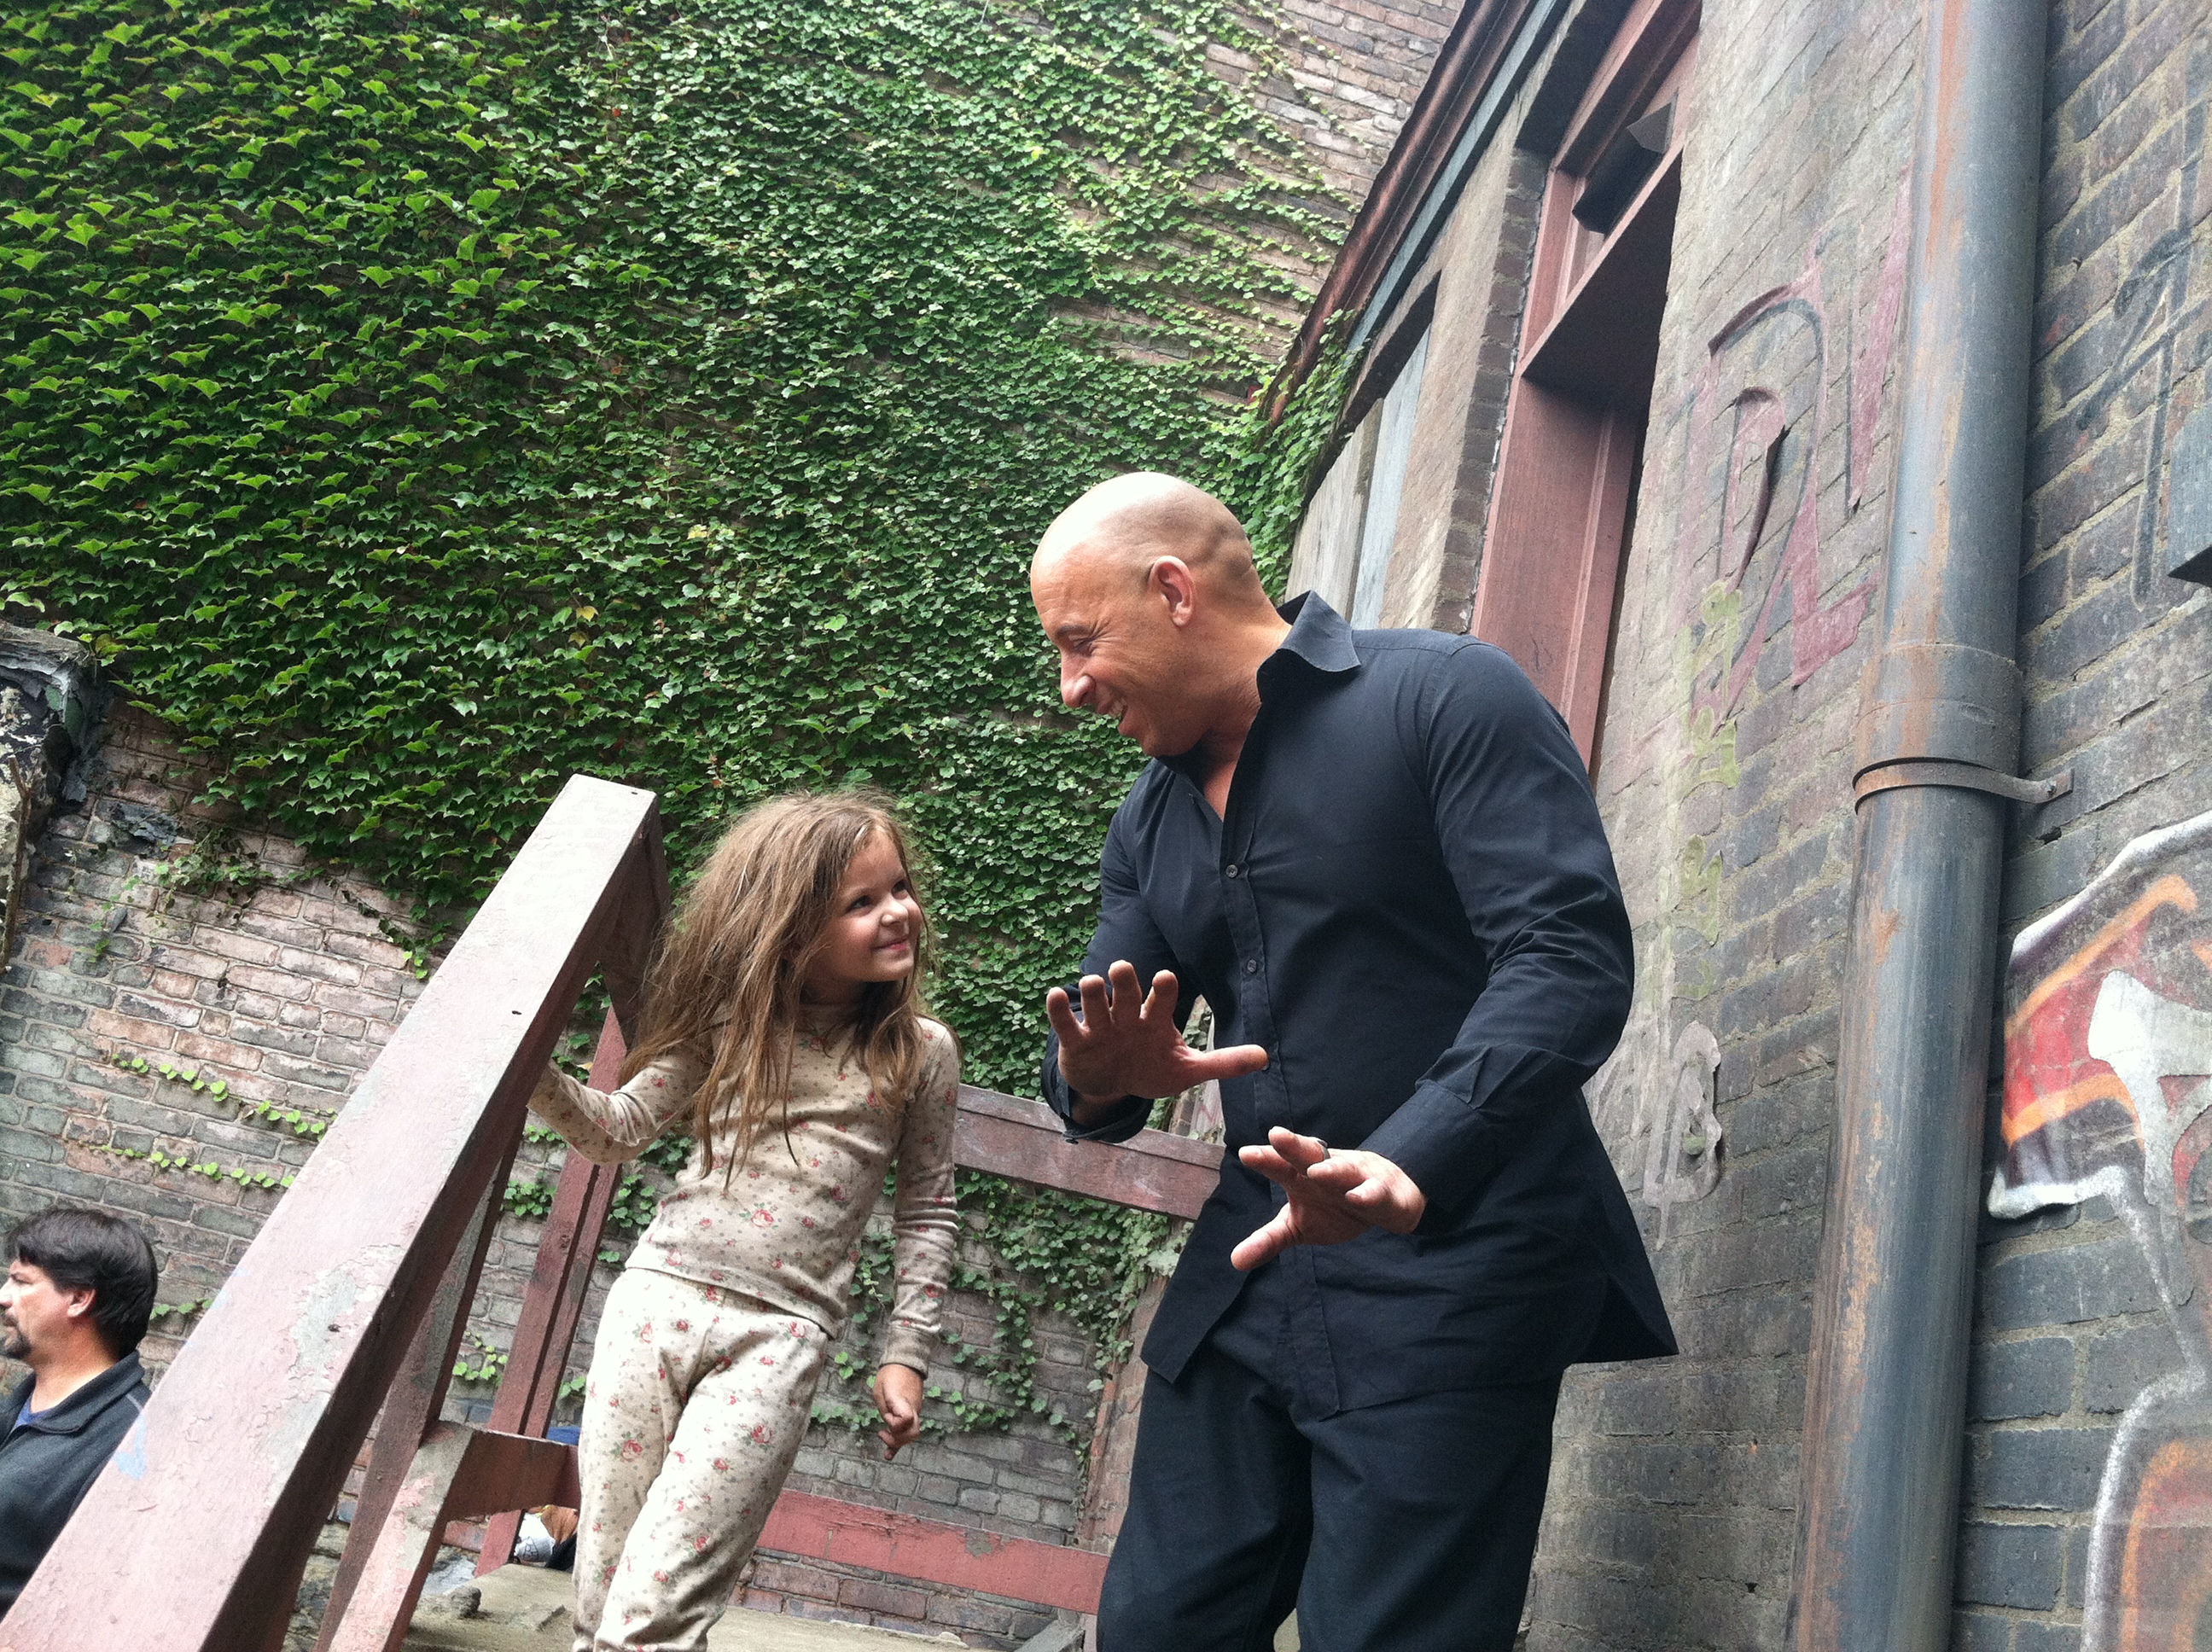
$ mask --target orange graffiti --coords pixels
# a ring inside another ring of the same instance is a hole
[[[2212,1440],[2200,1438],[2168,1442],[2156,1453],[2145,1473],[2128,1522],[2122,1574],[2124,1600],[2118,1652],[2208,1652],[2206,1607],[2212,1600]]]
[[[2118,1076],[2107,1069],[2052,1093],[2035,1095],[2034,1099],[2015,1110],[2007,1109],[2002,1124],[2004,1139],[2008,1145],[2097,1101],[2113,1101],[2134,1114],[2133,1099]]]
[[[2198,904],[2193,888],[2179,874],[2168,874],[2155,883],[2073,955],[2039,981],[2006,1023],[2006,1037],[2013,1037],[2051,997],[2067,987],[2098,963],[2102,955],[2114,946],[2159,908],[2172,905],[2185,914],[2195,914]]]
[[[2098,1101],[2112,1101],[2134,1112],[2132,1099],[2111,1067],[2087,1054],[2081,1043],[2103,975],[2132,963],[2140,953],[2151,917],[2164,908],[2193,915],[2198,908],[2197,895],[2185,878],[2172,873],[2160,878],[2035,985],[2005,1023],[2006,1079],[2001,1130],[2008,1146]]]

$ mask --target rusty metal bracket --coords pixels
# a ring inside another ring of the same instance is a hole
[[[1945,787],[1978,790],[2023,805],[2045,805],[2070,792],[2072,785],[2070,768],[2041,780],[2019,778],[1969,763],[1934,760],[1911,760],[1887,764],[1858,775],[1854,786],[1855,805],[1880,792],[1913,787]]]

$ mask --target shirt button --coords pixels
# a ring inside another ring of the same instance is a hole
[[[1259,963],[1256,959],[1248,959],[1244,964],[1245,972],[1249,975],[1256,974],[1260,967]]]
[[[1233,863],[1227,865],[1225,869],[1225,875],[1229,878],[1233,879],[1240,876],[1240,867]]]

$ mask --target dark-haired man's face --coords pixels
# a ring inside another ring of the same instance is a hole
[[[88,1289],[64,1290],[45,1271],[18,1258],[10,1262],[5,1283],[0,1283],[0,1352],[15,1360],[29,1360],[39,1349],[59,1346],[71,1332],[71,1322],[89,1315],[94,1293]]]

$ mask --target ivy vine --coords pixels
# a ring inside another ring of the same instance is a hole
[[[214,765],[208,791],[410,902],[431,941],[481,898],[568,773],[587,770],[658,790],[680,870],[737,805],[781,787],[869,779],[901,797],[933,860],[930,896],[946,942],[935,1002],[960,1032],[975,1082],[1030,1090],[1042,992],[1076,960],[1096,909],[1096,847],[1138,759],[1102,722],[1066,715],[1026,598],[1027,548],[1067,499],[1120,469],[1169,468],[1212,485],[1246,517],[1272,577],[1341,397],[1340,367],[1318,374],[1285,405],[1261,397],[1276,346],[1344,222],[1297,143],[1258,100],[1280,58],[1265,12],[1221,0],[706,0],[685,7],[264,0],[216,8],[93,0],[0,17],[0,610],[86,639],[129,691]],[[981,1288],[1010,1315],[1058,1303],[1109,1348],[1167,1230],[1158,1219],[968,1177],[962,1193],[1018,1277]],[[1255,64],[1243,88],[1209,65],[1209,44]],[[216,853],[200,873],[241,887],[254,874]],[[650,1218],[644,1181],[617,1201],[625,1226]]]

